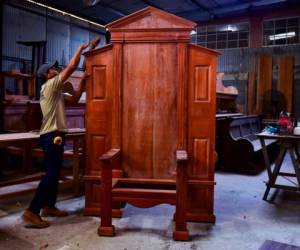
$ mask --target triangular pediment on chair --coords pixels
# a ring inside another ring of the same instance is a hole
[[[160,10],[152,7],[148,7],[141,10],[111,23],[106,26],[109,30],[133,30],[170,29],[182,29],[182,30],[186,29],[190,30],[196,26],[196,23],[174,15]]]

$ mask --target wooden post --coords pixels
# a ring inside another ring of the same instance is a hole
[[[176,240],[185,241],[189,240],[189,233],[187,229],[186,223],[187,199],[187,165],[188,167],[187,155],[186,151],[177,151],[176,154],[177,161],[176,190],[176,204],[175,225],[175,229],[173,233],[173,239]]]
[[[285,96],[286,104],[287,102],[286,111],[289,112],[293,112],[293,100],[294,100],[293,96],[294,90],[293,92],[294,86],[293,82],[294,76],[294,57],[292,56],[283,56],[279,57],[279,64],[278,81],[278,85],[277,89]]]
[[[98,235],[109,236],[114,236],[115,234],[115,229],[113,225],[112,224],[112,199],[111,195],[112,181],[112,170],[110,165],[111,164],[106,162],[102,162],[103,166],[102,171],[101,185],[102,183],[101,202],[102,205],[101,210],[101,223],[98,229]]]

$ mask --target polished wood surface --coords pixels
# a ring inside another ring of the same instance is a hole
[[[115,231],[111,224],[110,214],[121,216],[117,201],[125,200],[136,206],[143,207],[157,205],[163,201],[175,205],[178,210],[177,223],[174,238],[184,240],[188,239],[185,220],[214,222],[213,206],[214,180],[215,115],[216,103],[215,89],[216,73],[216,58],[218,53],[212,50],[189,44],[189,35],[194,23],[150,7],[107,25],[111,33],[112,44],[87,53],[86,63],[89,76],[87,87],[87,103],[86,124],[87,134],[86,195],[86,214],[101,215],[103,222],[98,232],[103,235],[113,235]],[[124,178],[130,178],[130,185],[124,190]],[[101,200],[110,201],[108,194],[112,192],[112,204],[101,203]],[[143,185],[139,180],[148,183]],[[102,163],[98,164],[100,156]]]
[[[122,139],[123,165],[125,171],[129,177],[163,178],[169,177],[171,172],[174,171],[176,164],[173,153],[176,149],[177,143],[177,126],[176,121],[177,115],[175,103],[176,103],[177,75],[171,72],[177,71],[176,65],[177,53],[176,44],[131,44],[125,45],[123,49],[124,57],[124,65],[130,69],[136,69],[133,71],[123,71],[123,110],[122,119],[123,123],[122,130]],[[153,65],[164,65],[164,67],[156,67]]]

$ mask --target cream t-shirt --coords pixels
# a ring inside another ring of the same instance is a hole
[[[61,80],[59,74],[46,82],[42,86],[40,94],[40,104],[43,116],[43,120],[42,125],[40,130],[40,134],[44,134],[49,132],[56,131],[67,132],[68,129],[67,126],[65,111],[64,99],[62,91],[63,86],[63,82]]]

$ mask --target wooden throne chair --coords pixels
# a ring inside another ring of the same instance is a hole
[[[186,225],[188,221],[196,221],[215,222],[213,212],[215,120],[216,59],[218,53],[212,50],[189,44],[191,30],[197,24],[154,8],[149,7],[107,25],[112,43],[96,50],[86,53],[86,63],[88,75],[86,89],[87,93],[86,110],[86,133],[87,151],[85,181],[86,193],[86,201],[85,214],[101,215],[101,223],[98,229],[99,235],[113,236],[115,232],[111,217],[121,217],[121,202],[126,202],[141,208],[150,207],[162,203],[176,205],[174,237],[175,240],[189,240],[189,235]]]

